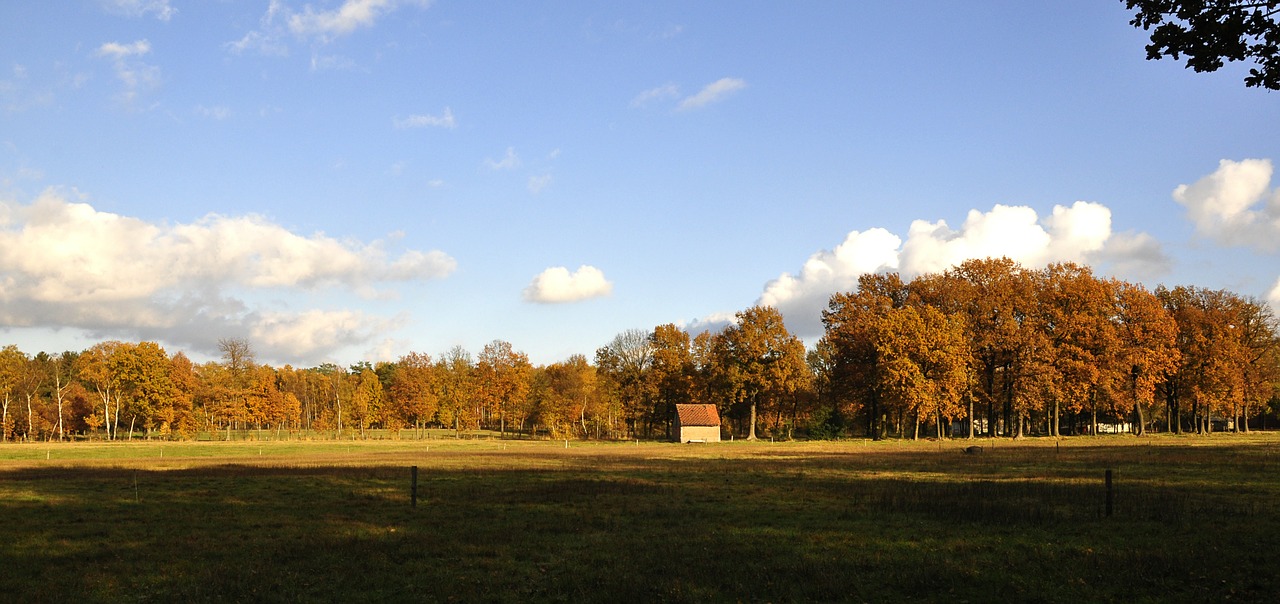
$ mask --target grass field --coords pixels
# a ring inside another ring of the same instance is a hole
[[[0,598],[6,601],[722,601],[1271,601],[1280,590],[1280,435],[1179,437],[996,441],[978,456],[959,452],[968,441],[669,444],[477,440],[451,441],[9,444],[0,448]],[[1114,469],[1114,514],[1106,518],[1103,474]],[[419,466],[418,506],[410,507],[410,466]]]

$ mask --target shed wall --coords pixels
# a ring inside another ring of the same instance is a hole
[[[680,429],[680,442],[685,443],[695,440],[699,440],[707,442],[720,442],[720,426],[682,426]]]

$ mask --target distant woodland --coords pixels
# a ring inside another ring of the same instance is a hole
[[[826,332],[811,350],[787,330],[777,309],[757,306],[736,313],[736,322],[717,333],[690,334],[671,324],[625,331],[587,355],[536,367],[507,341],[494,341],[475,354],[458,346],[436,356],[412,351],[393,362],[296,368],[257,364],[250,341],[232,338],[220,340],[221,360],[198,364],[153,342],[103,341],[84,351],[28,354],[11,345],[0,351],[4,441],[159,438],[416,438],[429,428],[465,433],[481,430],[524,438],[664,438],[669,432],[676,403],[712,403],[719,408],[727,438],[908,438],[1061,436],[1113,432],[1207,432],[1258,428],[1280,411],[1280,330],[1270,305],[1229,291],[1183,286],[1155,289],[1093,274],[1089,267],[1066,263],[1032,271],[1008,259],[985,259],[906,281],[895,273],[863,275],[855,292],[834,294],[822,316]]]

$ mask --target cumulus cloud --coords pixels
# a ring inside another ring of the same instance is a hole
[[[882,228],[851,232],[842,243],[831,250],[822,250],[811,255],[797,274],[786,273],[768,283],[756,304],[776,306],[786,317],[790,328],[803,338],[821,334],[820,315],[832,293],[855,290],[858,277],[872,272],[897,271],[907,280],[923,274],[940,272],[969,259],[1006,256],[1028,267],[1040,267],[1053,262],[1070,261],[1105,265],[1108,270],[1123,268],[1126,274],[1157,274],[1169,265],[1157,242],[1145,234],[1112,235],[1110,210],[1100,204],[1080,201],[1070,206],[1056,206],[1050,215],[1042,218],[1030,207],[998,205],[988,212],[970,211],[963,224],[953,231],[944,220],[912,222],[904,240]]]
[[[1268,300],[1274,309],[1280,310],[1280,279],[1278,279],[1275,285],[1268,294]]]
[[[1228,245],[1243,245],[1266,251],[1280,250],[1280,190],[1274,190],[1270,187],[1273,170],[1272,161],[1265,159],[1246,159],[1239,162],[1223,159],[1215,172],[1189,185],[1180,185],[1172,192],[1175,201],[1187,208],[1188,216],[1199,234]]]
[[[394,118],[393,123],[397,129],[419,128],[434,127],[452,129],[456,128],[456,121],[449,107],[445,107],[442,114],[438,115],[411,115],[406,118]]]
[[[0,202],[0,325],[83,329],[93,333],[135,334],[189,344],[207,352],[216,350],[217,337],[246,335],[262,342],[263,351],[284,359],[317,358],[343,345],[362,342],[387,329],[389,320],[352,311],[257,309],[236,298],[245,294],[327,290],[376,292],[378,285],[443,278],[455,270],[455,260],[442,252],[411,250],[392,256],[385,242],[341,241],[323,234],[299,235],[256,215],[232,217],[213,214],[187,224],[157,223],[97,210],[68,192],[50,188],[28,205],[8,199]]]
[[[704,317],[690,321],[679,321],[675,323],[677,327],[688,333],[692,338],[704,332],[715,334],[722,332],[727,328],[738,323],[738,318],[734,312],[721,312],[710,314]]]
[[[139,17],[154,13],[155,18],[161,21],[168,21],[179,11],[170,5],[169,0],[102,0],[103,5],[109,12],[130,17]]]
[[[523,297],[525,301],[540,303],[562,303],[575,302],[610,295],[613,285],[605,277],[602,271],[592,266],[583,265],[571,274],[566,267],[551,267],[537,275],[524,290]]]
[[[743,79],[731,78],[723,78],[707,85],[696,94],[683,99],[676,108],[681,111],[695,109],[723,100],[732,94],[746,87],[746,83]]]

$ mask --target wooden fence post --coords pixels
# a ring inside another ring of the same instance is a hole
[[[1111,517],[1113,512],[1113,502],[1114,498],[1113,491],[1113,472],[1110,468],[1105,471],[1105,517]]]

